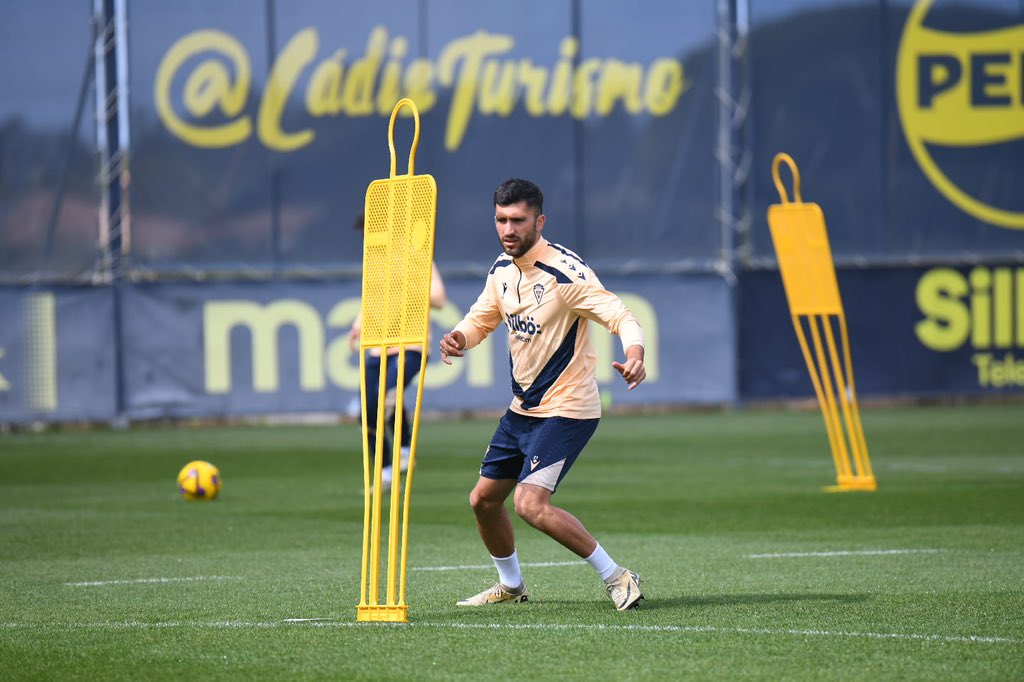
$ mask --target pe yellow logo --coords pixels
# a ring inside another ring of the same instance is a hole
[[[928,146],[977,147],[1001,144],[1024,138],[1024,24],[975,33],[952,33],[927,28],[922,24],[935,0],[918,0],[908,17],[898,50],[896,82],[898,110],[907,142],[917,162],[933,185],[952,203],[975,218],[1001,227],[1024,229],[1024,213],[988,204],[969,194],[954,183],[932,157]]]

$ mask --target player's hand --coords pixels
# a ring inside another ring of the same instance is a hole
[[[622,376],[628,385],[628,389],[631,390],[641,383],[646,377],[646,371],[644,365],[644,347],[637,345],[633,345],[628,348],[626,352],[626,359],[625,363],[613,362],[612,365]]]
[[[348,344],[350,351],[355,351],[359,348],[361,336],[361,328],[354,325],[348,335]]]
[[[445,364],[452,365],[450,357],[464,357],[464,350],[466,343],[466,339],[463,333],[458,331],[453,331],[444,335],[440,341],[440,349],[441,359]]]

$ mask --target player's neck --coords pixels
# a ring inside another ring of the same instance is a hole
[[[546,239],[542,236],[539,236],[536,242],[525,252],[521,255],[512,259],[518,264],[522,264],[527,263],[531,264],[535,261],[538,254],[545,248],[548,243]]]

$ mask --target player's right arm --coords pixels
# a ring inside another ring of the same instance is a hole
[[[503,319],[497,296],[493,295],[495,289],[490,278],[483,291],[464,318],[455,327],[452,331],[444,335],[440,342],[441,360],[447,364],[451,364],[449,357],[464,357],[464,351],[477,345],[499,326]]]
[[[446,364],[452,365],[450,357],[464,357],[463,349],[465,348],[466,340],[464,334],[456,330],[453,330],[442,337],[440,341],[440,350],[441,360]]]

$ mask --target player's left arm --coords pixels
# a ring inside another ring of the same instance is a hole
[[[360,311],[353,322],[348,335],[348,341],[349,349],[353,351],[357,350],[359,347],[361,336],[361,311]]]
[[[646,377],[646,370],[644,364],[644,346],[635,344],[628,347],[625,352],[626,359],[624,363],[613,361],[612,365],[622,376],[628,385],[628,389],[631,390],[641,383]]]
[[[447,302],[446,288],[436,265],[436,263],[432,263],[431,277],[429,297],[429,304],[431,308],[439,309],[444,307]]]
[[[641,383],[646,377],[646,371],[644,365],[644,339],[643,330],[633,314],[616,295],[604,288],[600,281],[592,271],[588,271],[588,279],[560,286],[559,292],[570,308],[583,317],[594,320],[619,337],[625,354],[624,363],[613,362],[612,366],[621,374],[631,390]]]

